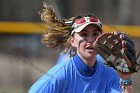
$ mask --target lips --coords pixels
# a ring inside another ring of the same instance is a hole
[[[91,52],[95,51],[94,50],[93,47],[89,46],[85,47],[85,49]]]
[[[84,47],[86,48],[84,49],[92,49],[94,48],[90,45],[88,45]]]
[[[85,47],[85,51],[88,53],[93,55],[97,53],[96,52],[91,44],[87,44]]]

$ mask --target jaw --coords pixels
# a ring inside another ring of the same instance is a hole
[[[96,62],[96,53],[92,54],[87,52],[83,52],[85,53],[80,54],[82,53],[78,53],[79,56],[87,66],[92,67],[93,67]]]
[[[97,53],[93,50],[87,49],[82,50],[84,51],[78,51],[77,53],[86,60],[86,59],[90,60],[89,59],[93,60],[91,59],[95,58]]]

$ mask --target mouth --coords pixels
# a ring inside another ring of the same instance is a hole
[[[87,47],[86,49],[91,50],[95,50],[91,47]]]
[[[93,47],[89,46],[91,47],[87,47],[84,49],[89,50],[94,50]]]

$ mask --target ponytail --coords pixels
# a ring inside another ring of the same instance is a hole
[[[47,45],[47,47],[51,48],[55,48],[55,47],[63,45],[65,46],[67,41],[70,36],[70,32],[71,26],[65,23],[65,20],[60,19],[56,14],[52,7],[48,5],[45,3],[43,3],[44,9],[40,12],[41,18],[41,20],[45,22],[45,26],[46,32],[42,35],[42,39],[41,42],[46,45]]]

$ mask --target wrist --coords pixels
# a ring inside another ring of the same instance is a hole
[[[122,79],[120,79],[120,85],[123,86],[131,86],[132,84],[132,78],[130,76],[129,78],[124,80]]]

